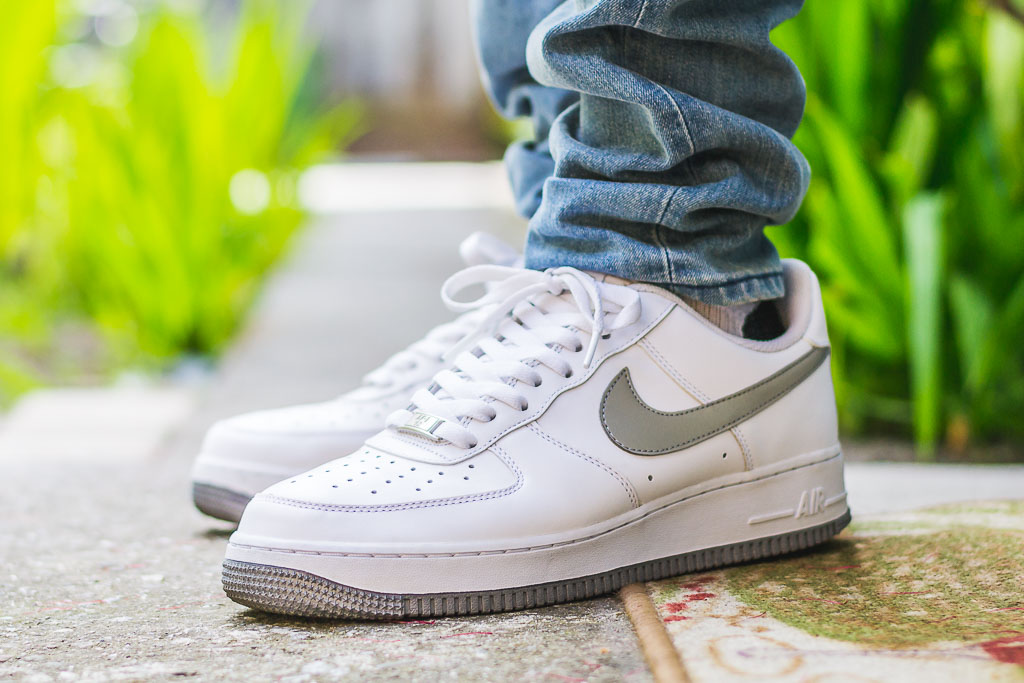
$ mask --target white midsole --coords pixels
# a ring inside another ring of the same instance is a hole
[[[800,531],[835,520],[847,513],[841,454],[829,459],[703,492],[661,507],[640,518],[629,520],[605,533],[561,545],[511,551],[423,556],[381,556],[262,547],[256,539],[246,538],[244,544],[231,540],[225,559],[304,571],[356,589],[395,594],[420,594],[501,590],[584,577],[644,562],[700,550]]]

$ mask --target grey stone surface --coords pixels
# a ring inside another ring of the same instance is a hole
[[[947,503],[993,500],[1024,499],[1024,465],[959,465],[855,462],[847,464],[845,474],[849,504],[855,516],[905,511]]]
[[[356,214],[311,226],[267,288],[244,333],[200,398],[201,409],[154,453],[118,462],[100,459],[37,460],[10,453],[0,460],[0,676],[24,680],[392,680],[650,680],[629,622],[615,597],[513,614],[404,623],[313,622],[261,615],[228,601],[220,587],[220,566],[229,526],[202,516],[191,507],[188,468],[203,431],[214,419],[245,410],[333,396],[356,383],[367,370],[448,316],[436,297],[441,281],[460,266],[454,246],[474,229],[485,228],[517,242],[521,237],[519,221],[494,212]]]
[[[0,426],[0,459],[7,456],[36,460],[134,460],[151,453],[184,418],[194,411],[194,392],[183,386],[150,386],[141,384],[100,387],[71,387],[40,389],[27,394],[14,407]]]
[[[0,527],[0,676],[40,680],[166,680],[181,677],[206,679],[369,680],[528,680],[554,676],[594,680],[647,679],[629,624],[615,599],[499,616],[404,623],[309,622],[265,616],[228,602],[219,586],[220,564],[228,527],[206,520],[189,508],[184,477],[178,467],[152,462],[122,467],[80,464],[59,467],[3,464],[6,515]]]

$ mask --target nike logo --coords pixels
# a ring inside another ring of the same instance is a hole
[[[633,454],[647,456],[664,454],[694,445],[728,430],[763,410],[784,396],[809,376],[823,363],[830,353],[829,348],[815,348],[800,358],[763,380],[740,391],[706,404],[686,410],[671,413],[654,409],[641,399],[633,386],[628,368],[624,368],[610,383],[603,394],[600,409],[601,423],[608,437],[622,449]]]

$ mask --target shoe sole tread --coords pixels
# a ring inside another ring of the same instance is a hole
[[[222,578],[225,593],[235,602],[257,610],[285,615],[320,618],[380,620],[477,615],[528,609],[592,598],[614,592],[629,584],[656,580],[788,554],[821,544],[833,537],[849,524],[851,518],[848,510],[841,516],[823,524],[773,536],[699,550],[637,564],[589,576],[535,585],[489,591],[411,595],[382,593],[354,588],[301,570],[232,560],[224,560]]]
[[[222,487],[209,484],[194,483],[192,492],[194,505],[201,512],[211,517],[230,522],[238,523],[246,506],[250,500],[250,496]]]

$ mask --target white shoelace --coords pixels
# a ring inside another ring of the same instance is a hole
[[[641,310],[640,293],[627,287],[599,282],[587,273],[568,267],[537,271],[485,265],[467,268],[448,279],[442,289],[442,300],[455,311],[485,308],[476,331],[463,339],[445,354],[446,359],[454,359],[453,367],[435,374],[432,386],[415,392],[409,409],[396,411],[388,419],[388,428],[403,428],[420,413],[434,420],[429,434],[463,448],[473,448],[477,442],[472,430],[473,421],[488,422],[496,418],[498,410],[528,410],[527,398],[517,387],[524,385],[535,387],[542,383],[545,369],[564,377],[571,377],[572,367],[562,352],[585,352],[583,367],[590,367],[602,336],[638,322]],[[488,287],[485,295],[468,302],[455,301],[455,295],[476,284]],[[580,336],[590,334],[586,345]]]
[[[424,365],[433,372],[442,361],[448,351],[479,327],[480,312],[463,315],[451,322],[440,325],[432,329],[420,340],[392,356],[378,368],[369,373],[363,378],[362,387],[381,390],[406,387],[411,383],[422,380]]]

